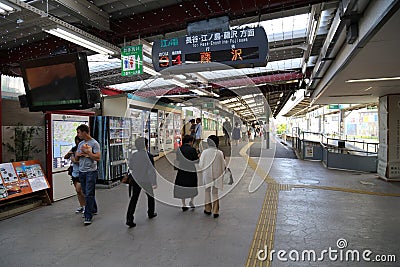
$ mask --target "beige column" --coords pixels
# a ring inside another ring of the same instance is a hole
[[[378,167],[377,172],[380,177],[389,181],[400,181],[400,95],[387,95],[379,98],[379,139],[378,162]]]

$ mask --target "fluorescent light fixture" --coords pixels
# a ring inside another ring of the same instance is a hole
[[[184,87],[188,87],[188,85],[182,82],[177,80],[176,78],[173,78],[169,81],[172,81],[170,82],[178,86],[186,88]],[[164,79],[165,81],[165,78]]]
[[[143,65],[143,71],[149,74],[155,76],[160,74],[153,69],[149,67],[144,64]]]
[[[1,1],[0,2],[0,14],[5,14],[10,13],[18,10],[16,9],[18,8],[16,8],[12,5],[7,2]]]
[[[346,81],[346,83],[350,83],[365,82],[370,82],[387,81],[396,80],[400,80],[400,77],[386,77],[384,78],[375,78],[359,79],[351,79]]]
[[[2,3],[0,3],[0,13],[3,13],[10,12],[14,10],[13,8]]]
[[[198,95],[203,96],[207,96],[208,94],[207,93],[202,91],[198,89],[192,89],[190,90]]]
[[[219,98],[221,96],[211,91],[211,94],[215,97]]]
[[[156,98],[164,98],[162,97],[169,98],[175,98],[190,97],[197,97],[196,95],[188,94],[180,94],[182,95],[176,94],[178,95],[166,95],[156,96]]]
[[[118,53],[120,49],[118,47],[108,43],[101,39],[87,33],[83,31],[79,30],[79,32],[57,25],[58,26],[42,29],[46,32],[68,41],[84,47],[91,50],[102,54],[106,54],[113,55]]]

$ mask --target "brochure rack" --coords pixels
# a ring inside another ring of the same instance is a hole
[[[121,178],[127,171],[127,164],[128,152],[131,145],[131,120],[127,118],[108,116],[98,116],[93,118],[93,137],[99,142],[101,150],[101,159],[98,164],[99,173],[98,180],[99,183],[107,183]]]
[[[38,160],[31,160],[28,161],[4,163],[0,164],[0,219],[2,219],[13,216],[43,204],[51,204],[51,201],[47,191],[50,187],[43,170]],[[38,205],[32,204],[35,202],[29,201],[30,205],[23,205],[33,198],[41,199]]]

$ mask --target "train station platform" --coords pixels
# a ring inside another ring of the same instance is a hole
[[[82,216],[74,213],[78,199],[72,197],[15,217],[0,221],[1,236],[0,266],[153,266],[351,266],[400,266],[400,200],[400,184],[386,182],[377,178],[376,174],[325,169],[320,162],[304,161],[291,157],[273,157],[286,154],[287,150],[278,139],[272,138],[272,149],[263,149],[258,139],[253,143],[244,142],[232,146],[229,162],[234,178],[234,185],[225,187],[227,192],[220,201],[220,218],[215,218],[204,215],[202,205],[184,213],[178,205],[163,204],[159,200],[156,204],[157,217],[150,220],[146,217],[147,201],[145,195],[141,194],[135,216],[136,227],[128,228],[125,224],[125,216],[129,200],[127,187],[123,184],[109,189],[96,189],[96,195],[99,211],[90,226],[84,226]],[[173,180],[176,172],[168,161],[168,156],[156,161],[156,169],[164,178]],[[200,193],[195,202],[200,204]],[[230,149],[222,145],[222,150]]]

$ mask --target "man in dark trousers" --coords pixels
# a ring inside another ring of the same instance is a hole
[[[231,123],[230,123],[228,118],[226,118],[224,123],[223,124],[223,131],[225,139],[225,145],[231,146],[229,145],[231,145],[230,140],[230,139],[232,132],[232,127]]]
[[[129,204],[126,217],[126,224],[130,227],[135,227],[137,223],[134,223],[134,215],[137,203],[141,190],[143,188],[147,196],[148,202],[148,218],[151,219],[157,216],[157,214],[155,211],[155,202],[154,198],[153,189],[157,188],[156,176],[156,172],[154,166],[154,160],[153,156],[148,151],[148,139],[146,138],[140,137],[135,140],[135,144],[137,152],[133,153],[129,158],[129,168],[134,179],[132,187],[132,195]]]

